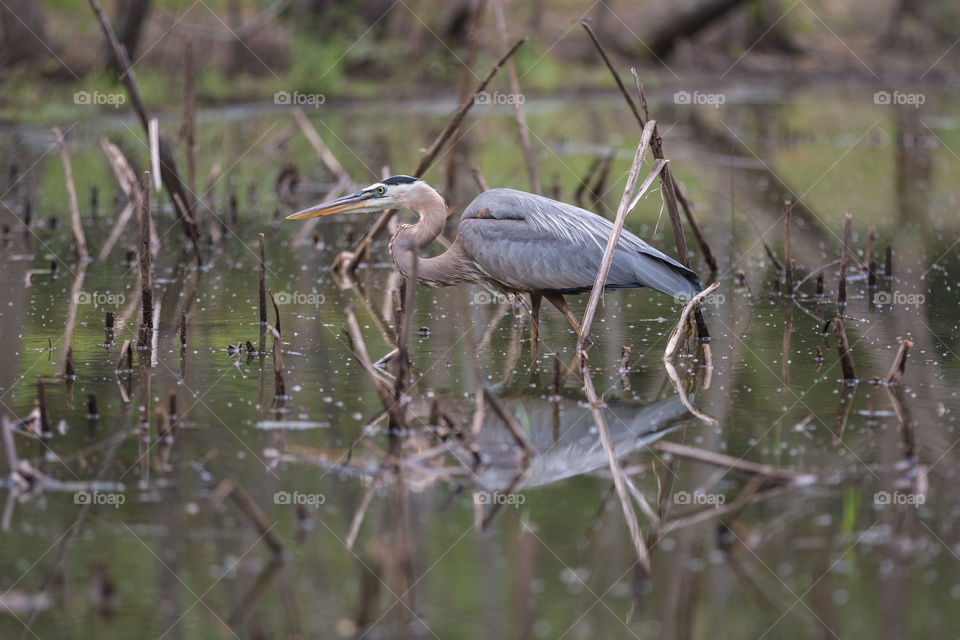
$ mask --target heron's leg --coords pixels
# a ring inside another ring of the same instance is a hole
[[[531,342],[536,343],[539,339],[539,327],[540,311],[542,300],[542,295],[537,293],[530,293],[531,309]]]
[[[579,322],[570,309],[565,299],[561,294],[553,293],[545,293],[544,295],[548,301],[556,307],[566,318],[575,332],[579,335],[581,326]]]

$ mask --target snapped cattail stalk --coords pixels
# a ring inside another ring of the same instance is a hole
[[[150,346],[150,334],[153,328],[152,270],[150,190],[151,184],[149,171],[145,171],[141,183],[139,206],[139,260],[140,270],[142,322],[138,339],[138,348],[144,348]]]
[[[885,278],[889,279],[893,279],[893,251],[891,245],[887,245],[885,255],[885,259],[884,274]]]
[[[73,351],[72,346],[68,346],[66,353],[65,366],[65,376],[67,380],[75,380],[77,376],[76,377],[73,358]]]
[[[179,332],[180,344],[181,348],[185,348],[187,343],[186,340],[186,331],[187,327],[186,312],[187,311],[183,310],[181,312],[179,326]]]
[[[41,432],[44,438],[49,438],[52,434],[50,427],[49,418],[45,393],[45,387],[42,377],[37,376],[37,392],[36,405],[39,412]]]
[[[793,297],[794,293],[793,272],[793,266],[791,258],[791,224],[792,204],[790,200],[786,200],[785,205],[784,228],[784,252],[785,296],[789,297]]]
[[[259,296],[259,318],[261,326],[268,324],[266,302],[265,267],[265,244],[264,233],[258,234],[258,274]]]
[[[904,375],[908,351],[914,344],[912,340],[904,339],[900,341],[900,346],[890,370],[886,378],[887,385],[895,385],[900,384]]]
[[[116,371],[133,371],[132,360],[131,340],[126,340],[122,343],[120,354],[116,368]],[[124,362],[126,359],[126,366],[124,366]]]
[[[62,131],[54,126],[53,131],[56,136],[60,154],[64,169],[64,177],[67,191],[71,226],[73,237],[73,249],[79,259],[84,260],[89,256],[81,221],[77,196],[70,161]]]
[[[852,214],[846,213],[845,216],[840,265],[840,273],[838,286],[837,303],[839,308],[842,309],[847,305],[847,291],[846,270],[850,240],[852,218]]]
[[[848,383],[854,383],[857,379],[855,368],[848,341],[843,320],[838,316],[834,321],[834,333],[840,359],[843,380]]]

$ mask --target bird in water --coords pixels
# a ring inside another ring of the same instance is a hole
[[[473,283],[486,285],[505,294],[530,294],[533,317],[531,338],[535,340],[539,332],[539,311],[542,297],[555,305],[578,334],[580,326],[563,296],[591,291],[614,223],[587,210],[534,194],[506,188],[494,188],[481,193],[462,212],[456,240],[438,257],[416,257],[415,275],[421,284],[434,287]],[[420,215],[416,224],[400,224],[390,241],[389,250],[397,270],[406,277],[414,271],[412,251],[418,255],[442,233],[448,211],[443,197],[423,180],[403,175],[390,177],[354,193],[292,214],[287,219],[302,219],[341,213],[365,213],[393,209],[408,209]],[[698,275],[625,229],[620,235],[605,289],[647,287],[680,299],[690,299],[701,287]]]

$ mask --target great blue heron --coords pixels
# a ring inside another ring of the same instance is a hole
[[[613,226],[609,220],[583,209],[534,194],[500,187],[480,194],[467,207],[460,218],[457,240],[438,257],[417,259],[416,275],[419,282],[432,287],[471,283],[486,284],[503,293],[528,293],[531,297],[533,338],[538,337],[540,296],[547,298],[579,334],[579,324],[562,295],[591,291]],[[396,268],[406,277],[413,270],[411,250],[421,252],[441,234],[448,210],[441,195],[423,180],[402,175],[390,177],[352,194],[291,214],[287,219],[302,219],[339,213],[407,209],[420,214],[417,224],[400,224],[388,247]],[[672,296],[688,299],[701,289],[698,275],[631,233],[623,229],[606,283],[606,289],[647,287]]]

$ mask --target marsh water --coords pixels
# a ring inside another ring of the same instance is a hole
[[[684,389],[715,427],[689,413],[660,360],[681,304],[646,289],[607,293],[598,312],[588,361],[622,464],[667,525],[650,538],[652,572],[642,574],[576,369],[553,395],[554,353],[565,368],[577,341],[562,315],[544,306],[542,340],[533,358],[526,308],[477,287],[418,289],[411,345],[413,375],[405,449],[419,468],[382,474],[389,446],[379,398],[345,338],[345,308],[354,308],[372,360],[392,350],[394,272],[382,239],[348,286],[338,286],[329,265],[373,223],[370,217],[324,219],[310,231],[282,216],[327,194],[332,182],[285,108],[243,107],[204,110],[199,117],[197,191],[205,192],[212,166],[219,164],[201,219],[224,233],[196,269],[165,194],[154,195],[158,244],[153,297],[158,314],[153,349],[136,353],[133,371],[116,372],[120,343],[135,337],[140,272],[125,256],[136,240],[135,220],[107,256],[82,266],[72,256],[64,172],[48,128],[6,124],[1,129],[4,238],[0,295],[0,408],[22,421],[34,410],[38,377],[43,380],[51,438],[15,433],[18,456],[46,476],[42,489],[0,487],[0,638],[414,637],[435,638],[869,638],[952,637],[960,630],[960,505],[956,500],[960,363],[957,302],[960,117],[950,96],[929,92],[922,107],[875,104],[871,88],[790,89],[742,87],[719,108],[673,104],[671,91],[650,93],[667,155],[700,215],[721,267],[712,278],[688,230],[696,270],[722,284],[704,307],[713,359],[709,371],[696,341],[676,360]],[[640,132],[618,95],[526,101],[543,184],[570,202],[594,158],[615,154],[602,203],[585,202],[608,216],[616,208]],[[408,173],[455,106],[451,101],[322,105],[306,114],[350,175],[363,185],[374,181],[385,167]],[[120,145],[138,172],[149,167],[147,142],[134,119],[101,111],[77,123],[57,123],[66,132],[88,245],[96,258],[124,204],[98,142],[102,136]],[[456,150],[436,163],[460,173],[448,200],[459,210],[477,192],[468,170],[476,166],[490,186],[529,187],[510,109],[486,105],[470,114]],[[776,271],[762,244],[781,257],[783,199],[796,200],[792,243],[798,278],[840,257],[844,212],[853,216],[845,323],[860,384],[843,384],[832,327],[838,269],[825,269],[825,296],[816,298],[812,277],[794,300],[773,293]],[[494,411],[484,408],[477,442],[487,462],[475,473],[455,457],[430,454],[441,442],[429,427],[432,402],[466,426],[473,424],[477,388],[487,387],[528,434],[536,449],[527,472],[515,478],[516,448]],[[666,455],[655,446],[662,439],[816,477],[796,486],[756,485],[744,471]],[[287,398],[275,399],[272,339],[258,322],[257,233],[265,233],[267,285],[278,300]],[[631,215],[626,226],[673,256],[675,241],[655,188]],[[139,424],[176,393],[177,418],[172,449]],[[266,537],[222,490],[224,479],[234,482],[262,511],[270,527]],[[902,338],[914,341],[899,389],[876,384],[886,376]],[[877,287],[871,290],[859,263],[870,226],[876,228]],[[289,164],[300,169],[295,203],[277,198],[278,175]],[[77,379],[63,378],[67,344],[72,347]],[[893,246],[893,278],[882,277],[886,245]],[[108,310],[119,320],[112,342],[104,331]],[[444,190],[446,175],[433,168],[426,179]],[[187,314],[187,346],[180,349],[180,312]],[[629,372],[619,371],[623,346],[631,347]],[[24,200],[31,199],[31,227],[22,226]],[[259,354],[227,351],[249,340]],[[160,128],[175,133],[178,119],[170,114]],[[95,396],[98,416],[88,417],[88,395]],[[279,561],[266,538],[282,543]]]

